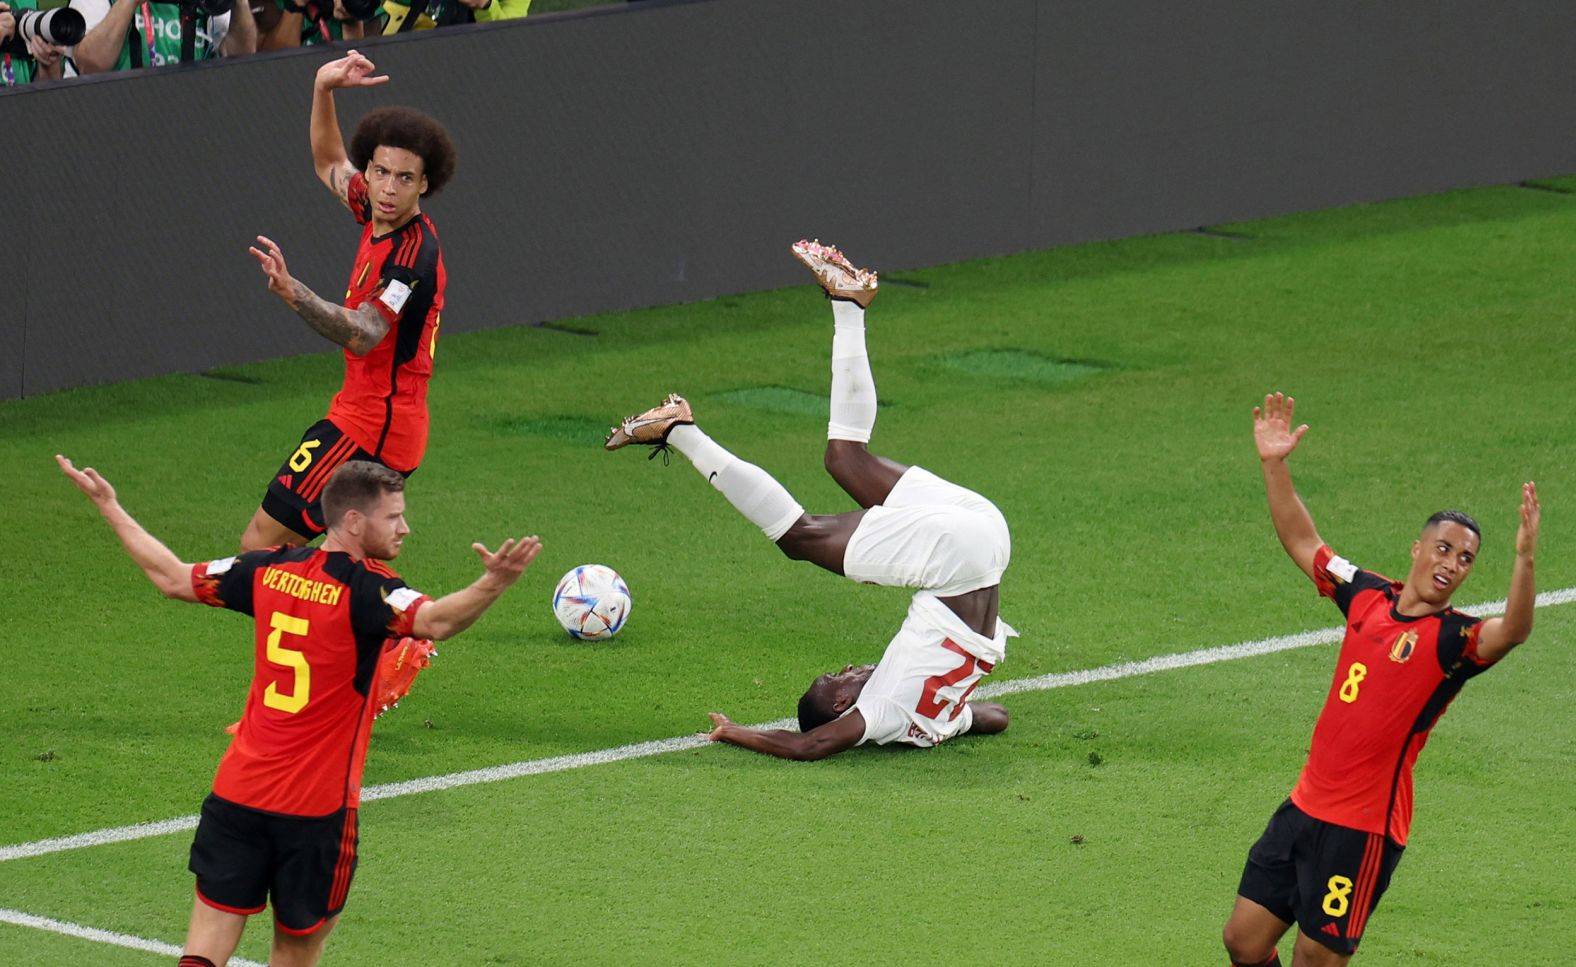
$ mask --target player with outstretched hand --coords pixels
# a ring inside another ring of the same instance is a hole
[[[320,496],[333,469],[349,460],[376,461],[409,477],[425,456],[429,425],[427,393],[446,286],[446,272],[435,229],[420,204],[451,180],[457,157],[447,131],[433,118],[407,107],[384,107],[367,114],[356,127],[347,152],[338,123],[333,94],[336,89],[376,86],[388,81],[365,56],[353,51],[317,70],[311,107],[310,140],[315,170],[320,180],[348,207],[363,230],[342,306],[324,299],[291,275],[279,245],[262,235],[251,249],[273,292],[320,334],[344,348],[345,377],[324,418],[309,428],[276,473],[241,539],[242,550],[310,541],[325,530]]]
[[[254,675],[238,730],[219,764],[210,795],[204,801],[189,860],[197,891],[181,967],[212,967],[228,962],[250,917],[272,902],[275,924],[271,967],[308,967],[316,963],[345,903],[358,860],[358,808],[363,765],[375,707],[374,679],[381,652],[400,638],[447,639],[465,631],[517,580],[541,549],[536,536],[507,540],[495,552],[473,543],[485,571],[471,586],[435,600],[407,586],[386,563],[396,557],[409,530],[404,518],[404,476],[379,464],[355,460],[340,466],[326,483],[322,498],[328,533],[320,549],[284,546],[193,565],[184,562],[134,520],[119,504],[114,488],[92,468],[77,470],[65,456],[55,457],[63,472],[93,501],[134,562],[167,598],[236,610],[255,618]]]
[[[758,467],[738,459],[695,426],[690,405],[678,395],[616,427],[606,443],[609,451],[633,444],[674,448],[788,556],[864,583],[917,588],[905,621],[876,665],[852,666],[818,677],[798,702],[799,731],[750,729],[713,712],[711,738],[786,759],[817,760],[867,742],[933,746],[958,735],[1001,733],[1009,717],[1001,705],[968,701],[976,685],[1004,657],[1008,637],[1017,634],[998,617],[999,583],[1010,557],[1010,537],[1004,517],[988,499],[918,467],[910,467],[871,453],[868,447],[878,405],[865,340],[864,314],[879,289],[876,274],[853,267],[837,249],[803,240],[792,247],[793,254],[812,271],[830,299],[834,315],[830,415],[825,460],[827,471],[863,509],[825,516],[808,515],[782,485]]]
[[[1509,592],[1504,616],[1481,620],[1452,609],[1450,600],[1476,564],[1481,535],[1475,520],[1456,510],[1432,514],[1412,546],[1409,575],[1399,582],[1362,569],[1335,554],[1323,541],[1293,485],[1287,461],[1309,427],[1293,426],[1294,400],[1277,392],[1254,409],[1254,432],[1274,528],[1289,557],[1344,614],[1347,626],[1326,700],[1315,726],[1306,762],[1296,785],[1249,852],[1234,907],[1222,934],[1231,962],[1238,967],[1279,966],[1278,940],[1297,923],[1292,967],[1334,967],[1350,961],[1407,843],[1413,800],[1412,767],[1433,727],[1468,680],[1490,668],[1532,633],[1535,600],[1534,559],[1541,512],[1534,483],[1523,484]]]

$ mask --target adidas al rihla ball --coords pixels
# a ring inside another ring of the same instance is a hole
[[[569,570],[556,585],[552,600],[553,613],[562,626],[573,638],[585,640],[604,640],[613,637],[625,624],[631,609],[631,598],[628,586],[622,577],[610,567],[598,564],[584,564]]]

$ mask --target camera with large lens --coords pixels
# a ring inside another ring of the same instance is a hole
[[[81,13],[66,6],[66,0],[58,0],[58,4],[49,9],[27,10],[11,10],[17,24],[14,34],[0,45],[0,53],[8,53],[17,56],[30,56],[28,45],[29,40],[36,37],[47,43],[62,47],[74,46],[82,39],[86,31],[85,21]]]

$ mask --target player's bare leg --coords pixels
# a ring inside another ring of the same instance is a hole
[[[199,899],[195,898],[182,957],[201,957],[216,965],[225,965],[238,945],[248,920],[247,916],[220,910],[210,906]]]
[[[269,960],[269,967],[314,967],[320,959],[327,938],[337,924],[339,916],[335,915],[309,935],[293,935],[282,930],[276,925]]]
[[[1351,960],[1353,956],[1339,954],[1329,949],[1299,930],[1293,952],[1292,967],[1343,967]]]
[[[242,552],[278,546],[286,543],[300,545],[308,543],[312,538],[300,534],[281,524],[259,507],[241,537],[240,548]]]
[[[829,475],[864,509],[883,503],[908,467],[889,458],[871,453],[865,443],[839,439],[828,439],[825,451],[824,462]]]
[[[1288,922],[1281,920],[1262,905],[1239,895],[1236,899],[1233,910],[1223,930],[1223,941],[1233,965],[1241,967],[1268,967],[1279,964],[1277,943],[1291,926]]]
[[[860,506],[867,509],[883,502],[907,466],[869,452],[868,446],[877,413],[877,397],[865,342],[864,312],[878,293],[877,273],[854,267],[837,248],[802,239],[790,247],[793,256],[810,270],[832,303],[834,328],[831,362],[830,412],[825,464],[830,475]]]
[[[789,559],[808,561],[841,576],[845,574],[844,563],[848,543],[864,515],[864,510],[831,515],[813,516],[803,515],[775,542]]]
[[[656,407],[628,418],[612,430],[605,445],[611,451],[635,444],[674,450],[686,457],[700,474],[742,514],[753,523],[790,558],[810,561],[838,574],[843,574],[843,552],[864,511],[828,516],[810,516],[781,484],[764,470],[733,455],[696,426],[689,403],[674,393]]]

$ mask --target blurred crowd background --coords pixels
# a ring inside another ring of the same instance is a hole
[[[279,0],[0,0],[0,88],[47,82],[69,82],[73,77],[116,71],[153,69],[188,62],[314,45],[350,44],[371,37],[462,25],[495,23],[535,14],[611,4],[618,0]]]

